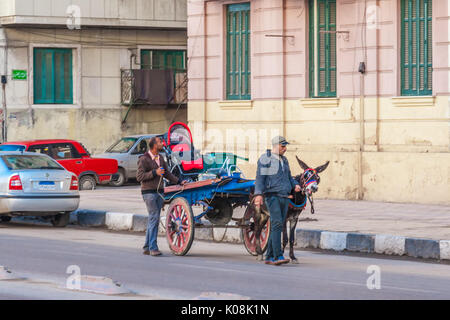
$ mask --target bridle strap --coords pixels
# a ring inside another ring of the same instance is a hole
[[[314,169],[310,168],[309,168],[305,170],[305,171],[302,175],[303,179],[307,171],[311,171],[314,173],[307,179],[309,180],[304,181],[302,187],[303,191],[305,190],[307,186],[315,181],[311,179],[316,175],[316,171]]]
[[[311,214],[314,214],[315,212],[314,205],[313,196],[308,195],[305,191],[308,186],[309,185],[315,182],[317,180],[312,180],[316,174],[317,174],[315,169],[310,168],[306,169],[302,175],[304,181],[302,187],[302,192],[306,195],[305,199],[304,206],[306,206],[306,202],[308,199],[311,205]],[[306,180],[304,180],[305,175],[308,171],[312,171],[313,175],[312,173],[309,178]]]

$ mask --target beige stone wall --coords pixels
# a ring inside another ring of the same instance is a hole
[[[181,108],[175,116],[176,108],[136,107],[131,110],[125,126],[120,125],[128,108],[120,104],[120,69],[130,69],[130,55],[135,53],[139,64],[140,49],[186,49],[186,31],[152,30],[84,29],[79,30],[24,28],[2,28],[0,35],[0,70],[9,77],[6,89],[6,102],[8,110],[8,140],[51,138],[67,138],[79,140],[88,147],[92,154],[102,152],[117,139],[124,135],[166,132],[171,120],[187,121],[187,108]],[[73,89],[74,105],[33,105],[33,68],[32,53],[34,47],[64,47],[73,49]],[[23,69],[28,71],[28,81],[11,80],[12,69]],[[139,68],[139,65],[133,63],[132,68]],[[7,54],[7,59],[5,62],[5,49]],[[0,96],[0,104],[4,101]]]

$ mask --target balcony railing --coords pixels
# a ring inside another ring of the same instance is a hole
[[[140,69],[121,69],[121,104],[127,106],[133,105],[137,106],[150,105],[155,105],[148,101],[144,101],[136,96],[136,90],[137,86],[151,86],[152,82],[142,78],[136,76]],[[173,86],[173,97],[165,104],[167,105],[176,104],[174,105],[187,104],[187,73],[185,69],[171,69],[171,73],[173,78],[171,82]],[[145,83],[139,83],[139,81],[145,81]],[[151,88],[145,88],[150,90],[151,93]]]

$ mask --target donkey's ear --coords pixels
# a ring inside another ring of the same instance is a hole
[[[307,170],[309,167],[307,164],[302,161],[296,156],[296,158],[299,164],[303,170]]]
[[[329,163],[329,162],[328,160],[325,164],[320,166],[315,169],[317,173],[319,173],[323,171],[328,167]]]

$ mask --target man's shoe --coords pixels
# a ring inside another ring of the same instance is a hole
[[[273,265],[274,263],[274,259],[273,258],[269,258],[265,260],[265,264],[269,264]]]
[[[151,250],[150,253],[150,255],[155,256],[159,256],[163,254],[158,250]]]
[[[277,265],[285,264],[290,262],[290,260],[289,259],[285,259],[284,256],[282,256],[278,257],[278,258],[274,260],[274,264]]]
[[[148,250],[144,250],[143,253],[145,255],[150,255],[150,251]]]

